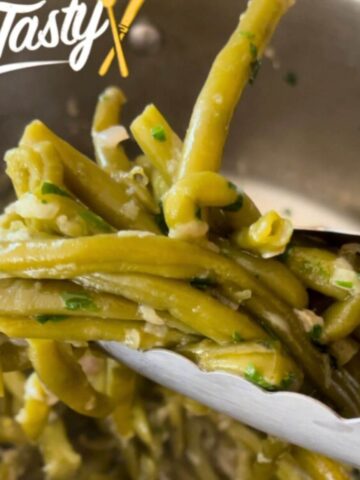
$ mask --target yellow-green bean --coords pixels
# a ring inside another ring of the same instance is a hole
[[[107,394],[113,399],[116,406],[111,415],[111,420],[118,435],[123,439],[130,439],[134,434],[134,427],[132,415],[132,410],[135,398],[137,374],[126,366],[118,362],[108,358],[107,374],[108,378]]]
[[[24,406],[17,415],[16,419],[19,423],[28,438],[33,441],[38,439],[45,427],[50,413],[50,405],[49,396],[39,379],[36,373],[32,373],[27,380],[25,386],[25,391]]]
[[[75,451],[67,436],[63,423],[59,418],[55,418],[46,426],[39,440],[39,446],[44,459],[44,471],[48,480],[68,480],[74,478],[81,464],[81,455]]]
[[[271,391],[288,389],[297,390],[300,388],[302,380],[302,373],[292,360],[277,345],[270,342],[245,342],[241,341],[235,344],[219,346],[207,340],[193,344],[180,348],[180,352],[189,356],[198,363],[200,368],[209,371],[225,371],[242,376],[261,387]]]
[[[183,154],[178,177],[183,177],[190,173],[207,170],[218,171],[221,162],[224,144],[226,140],[230,121],[235,107],[246,85],[259,64],[259,60],[280,19],[292,3],[292,0],[252,0],[248,5],[248,9],[240,18],[239,24],[226,45],[217,57],[196,103],[185,141]]]
[[[138,144],[148,159],[161,174],[165,182],[170,186],[176,177],[182,148],[182,142],[158,109],[153,104],[146,107],[143,113],[136,118],[131,125],[131,131]]]
[[[208,224],[202,218],[201,207],[223,207],[234,204],[238,198],[238,194],[232,183],[228,182],[223,176],[213,172],[199,172],[190,174],[176,182],[173,186],[166,194],[163,199],[164,214],[167,225],[170,229],[169,236],[175,238],[193,239],[204,237],[208,229]]]
[[[49,141],[45,140],[33,145],[23,146],[8,151],[5,155],[5,161],[7,165],[6,172],[11,179],[16,193],[19,198],[26,193],[34,191],[40,187],[42,183],[46,181],[61,186],[63,185],[63,169],[59,155],[52,144]]]
[[[176,319],[189,326],[202,335],[221,343],[232,341],[237,334],[244,339],[251,339],[266,338],[266,334],[253,322],[249,316],[241,312],[236,312],[207,295],[189,286],[182,282],[166,280],[148,275],[114,275],[97,274],[79,279],[86,285],[115,294],[119,294],[140,304],[144,303],[158,310],[166,310]]]
[[[326,480],[330,479],[335,480],[349,480],[349,469],[342,465],[328,458],[301,448],[295,448],[294,456],[300,466],[302,466],[310,476],[312,480]]]
[[[1,298],[0,315],[5,316],[28,316],[37,317],[39,321],[51,320],[52,315],[97,317],[105,319],[130,320],[142,320],[137,305],[117,296],[88,291],[73,283],[65,281],[38,281],[11,279],[0,280],[0,294]]]
[[[264,258],[270,258],[284,252],[286,247],[290,240],[293,232],[292,224],[289,220],[281,218],[275,211],[271,211],[260,217],[254,224],[243,228],[232,236],[232,240],[241,248],[260,254]]]
[[[119,88],[113,87],[109,87],[100,95],[96,107],[92,127],[93,139],[96,157],[97,162],[102,168],[110,173],[120,171],[127,171],[131,168],[131,164],[121,144],[119,144],[114,147],[104,147],[97,139],[97,134],[119,124],[123,106],[126,102],[126,98],[124,94]]]
[[[345,299],[345,300],[333,303],[324,313],[324,326],[321,337],[321,340],[327,343],[344,338],[352,333],[360,324],[360,294]]]
[[[164,336],[160,336],[147,332],[143,323],[137,322],[129,322],[117,320],[106,320],[97,318],[77,317],[72,317],[62,320],[62,328],[59,328],[59,321],[49,321],[43,325],[36,320],[26,317],[6,317],[0,316],[0,331],[11,337],[25,339],[29,338],[42,339],[51,339],[59,341],[97,341],[101,340],[108,341],[119,341],[132,348],[147,349],[157,347],[171,347],[177,345],[183,337],[183,334],[174,330],[166,331]]]
[[[48,141],[52,143],[60,156],[64,170],[64,176],[65,184],[87,205],[95,212],[117,228],[126,228],[159,232],[152,217],[143,210],[137,199],[132,197],[128,192],[128,186],[118,183],[89,159],[59,137],[39,121],[34,121],[26,128],[20,143],[21,146],[31,146],[39,142]]]
[[[285,263],[290,269],[306,286],[338,300],[344,300],[348,295],[347,291],[339,287],[331,281],[335,271],[338,257],[333,253],[324,249],[309,247],[292,246],[287,250],[285,257]]]
[[[88,380],[84,372],[71,354],[69,348],[63,344],[50,340],[29,339],[30,349],[30,357],[35,371],[43,382],[52,393],[71,408],[82,414],[95,417],[104,417],[112,411],[114,406],[110,398],[94,389]]]
[[[281,299],[291,306],[298,309],[306,308],[308,301],[308,295],[306,290],[299,280],[287,267],[277,260],[269,259],[265,260],[234,247],[225,240],[219,243],[222,252],[226,255],[233,259],[243,267]]]

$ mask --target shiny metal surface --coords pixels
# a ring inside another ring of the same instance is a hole
[[[161,384],[195,399],[203,404],[239,420],[253,427],[277,436],[290,442],[343,461],[349,464],[360,467],[360,419],[345,420],[339,417],[328,407],[317,400],[301,394],[287,392],[269,393],[241,378],[230,374],[219,372],[204,373],[193,363],[176,353],[160,349],[143,352],[136,351],[115,342],[104,342],[103,347],[110,354],[136,371]]]
[[[341,231],[324,229],[302,228],[297,228],[295,231],[295,235],[307,236],[321,241],[333,246],[341,246],[345,244],[355,243],[360,244],[360,231]]]
[[[356,0],[300,0],[282,23],[273,43],[277,61],[265,60],[262,70],[254,87],[248,89],[236,114],[225,156],[225,169],[231,173],[238,173],[240,179],[247,176],[289,188],[326,204],[360,220],[360,195],[358,187],[360,176],[360,29],[360,2]],[[131,70],[131,77],[125,81],[119,78],[116,65],[105,79],[97,76],[97,70],[111,42],[110,34],[101,37],[95,45],[90,61],[83,71],[75,73],[65,65],[53,66],[0,75],[0,151],[14,146],[24,125],[35,116],[42,119],[85,152],[91,153],[89,129],[97,94],[108,84],[120,84],[130,97],[125,119],[129,122],[145,105],[153,100],[163,111],[180,134],[184,134],[194,101],[209,68],[210,63],[236,23],[239,13],[245,6],[245,0],[196,0],[191,2],[182,0],[147,0],[138,22],[147,22],[161,33],[160,47],[146,49],[127,43],[126,50]],[[295,87],[288,85],[283,78],[289,71],[297,73],[298,83]],[[2,197],[7,197],[9,184],[2,179],[0,185]],[[68,5],[68,0],[58,0],[58,7]],[[8,54],[4,61],[19,61]],[[49,0],[48,8],[55,8]],[[274,68],[272,63],[278,63],[278,68]]]

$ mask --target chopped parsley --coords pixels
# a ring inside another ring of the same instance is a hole
[[[234,331],[232,335],[232,339],[234,343],[239,343],[243,342],[243,338],[242,337],[238,331]]]
[[[338,280],[334,282],[338,287],[348,289],[352,289],[354,285],[353,286],[353,282],[350,281]]]
[[[112,227],[105,221],[99,216],[92,212],[88,210],[85,210],[79,213],[80,217],[92,228],[98,231],[104,232],[105,233],[109,233],[113,231]]]
[[[92,311],[96,311],[97,307],[93,300],[89,294],[84,292],[64,292],[60,295],[63,300],[67,309],[71,311],[85,310]]]
[[[68,318],[66,315],[54,314],[43,314],[35,316],[36,321],[40,323],[40,324],[44,324],[50,322],[59,322],[67,319]]]
[[[322,325],[318,324],[316,325],[314,325],[310,331],[309,334],[310,337],[313,342],[317,343],[319,342],[322,335],[323,328]]]
[[[284,76],[284,80],[288,85],[293,87],[297,85],[298,83],[298,77],[296,73],[291,71],[288,71]]]
[[[254,60],[257,60],[258,54],[258,49],[256,45],[254,43],[250,42],[249,46],[251,55]]]
[[[232,190],[236,190],[235,191],[237,190],[237,186],[232,182],[228,181],[228,188]]]
[[[73,197],[65,190],[50,182],[44,182],[42,185],[41,192],[43,195],[47,195],[51,194],[69,198]]]
[[[292,215],[292,210],[290,208],[286,208],[283,210],[283,214],[288,217],[291,217]]]
[[[229,205],[222,208],[224,211],[231,212],[236,212],[240,210],[242,208],[244,199],[242,194],[238,194],[238,196],[235,202]]]
[[[155,222],[159,228],[163,235],[168,235],[169,231],[169,229],[166,223],[164,215],[162,203],[160,203],[159,206],[159,213],[155,214],[154,217]]]
[[[154,139],[158,141],[163,142],[167,139],[165,130],[163,126],[161,125],[157,125],[151,129],[151,134]]]
[[[250,40],[254,40],[255,36],[255,34],[251,32],[245,31],[241,31],[240,34],[241,35]]]
[[[250,72],[249,81],[250,85],[253,85],[257,77],[262,64],[260,60],[257,59],[250,63]]]
[[[215,281],[208,277],[195,277],[190,280],[190,285],[195,288],[199,290],[204,291],[210,288],[216,287],[216,285],[217,285]]]
[[[292,372],[286,375],[279,385],[272,384],[265,380],[264,376],[260,374],[254,365],[251,362],[246,368],[244,374],[245,378],[249,381],[269,391],[273,391],[284,390],[289,389],[296,379],[296,375]]]
[[[267,390],[272,391],[278,390],[278,387],[275,386],[266,381],[263,375],[260,374],[256,368],[251,362],[246,368],[244,374],[245,378],[249,381]]]

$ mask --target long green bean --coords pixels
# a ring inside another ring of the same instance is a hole
[[[218,171],[220,164],[224,146],[233,112],[243,90],[258,68],[260,58],[280,19],[285,13],[292,2],[291,0],[252,0],[248,5],[248,9],[240,18],[238,26],[226,45],[217,57],[196,103],[186,137],[179,172],[179,177],[183,177],[190,173],[207,170]]]
[[[327,309],[324,313],[324,319],[325,323],[321,338],[326,343],[341,339],[352,333],[360,324],[360,294],[348,298],[343,301],[336,302]]]
[[[20,142],[21,146],[31,146],[40,142],[47,141],[51,142],[60,156],[64,169],[65,184],[87,205],[111,224],[118,228],[126,228],[138,230],[142,229],[157,232],[158,230],[151,216],[144,212],[139,202],[128,193],[128,187],[118,183],[110,178],[107,173],[103,171],[86,157],[55,134],[40,121],[33,121],[26,129]]]

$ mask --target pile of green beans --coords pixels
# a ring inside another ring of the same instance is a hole
[[[136,349],[169,348],[195,362],[202,370],[220,370],[239,375],[267,391],[290,390],[315,395],[345,417],[360,416],[360,288],[358,247],[335,248],[293,238],[291,222],[272,210],[262,215],[249,196],[218,172],[231,116],[246,85],[254,81],[263,52],[279,20],[291,4],[291,0],[252,0],[230,39],[216,59],[195,106],[184,143],[158,109],[150,104],[129,127],[144,155],[129,159],[122,144],[129,134],[119,122],[126,100],[122,90],[111,86],[98,99],[92,129],[95,163],[37,120],[27,126],[17,147],[5,153],[5,163],[17,197],[0,216],[0,478],[20,480],[29,468],[37,480],[106,479],[156,480],[162,478],[211,480],[278,479],[351,479],[352,471],[336,462],[261,434],[153,384],[108,357],[93,341],[112,340]]]

